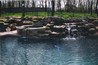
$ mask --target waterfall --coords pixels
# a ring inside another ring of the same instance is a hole
[[[70,23],[67,23],[67,24],[68,36],[70,39],[71,35],[69,34],[71,34],[70,30],[71,31]]]
[[[70,23],[66,23],[66,28],[68,31],[68,36],[64,39],[71,40],[76,40],[76,38],[71,36],[71,28]]]

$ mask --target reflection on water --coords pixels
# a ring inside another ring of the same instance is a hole
[[[4,38],[0,38],[0,65],[97,65],[98,63],[98,39],[83,38],[74,40],[69,39],[68,41],[68,39],[58,40],[50,40],[44,41],[46,40],[40,41],[36,40],[36,42],[32,42],[35,40],[24,41],[26,42],[22,41],[18,41],[18,38],[14,37],[8,37]]]

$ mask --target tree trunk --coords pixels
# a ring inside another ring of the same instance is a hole
[[[97,0],[96,5],[96,12],[98,18],[98,0]]]
[[[35,2],[36,1],[32,0],[32,8],[35,8]]]
[[[22,1],[22,18],[26,17],[25,16],[25,8],[24,10],[25,6],[25,1]]]
[[[55,10],[55,0],[52,0],[52,11],[51,16],[54,16]]]
[[[92,5],[93,7],[93,1],[91,1],[91,7],[90,12],[91,10],[91,15],[92,17],[93,10]]]
[[[0,2],[0,18],[1,16],[1,0]]]
[[[50,3],[52,2],[48,1],[48,8],[50,9],[50,5],[52,5]],[[48,16],[50,16],[51,11],[49,10],[48,9],[48,14],[47,12]]]
[[[47,12],[47,0],[45,0],[45,12]]]

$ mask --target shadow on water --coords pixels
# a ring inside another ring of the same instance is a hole
[[[39,40],[29,39],[23,40],[19,40],[18,37],[11,37],[7,36],[9,37],[4,37],[0,38],[0,61],[1,65],[97,65],[98,63],[98,40],[97,36],[96,38],[80,38],[76,39],[72,38],[71,40],[71,38],[67,39],[69,38],[61,39],[55,39]]]

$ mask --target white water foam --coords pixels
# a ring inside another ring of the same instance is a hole
[[[77,38],[73,37],[65,37],[67,38],[63,38],[63,40],[77,40]]]

